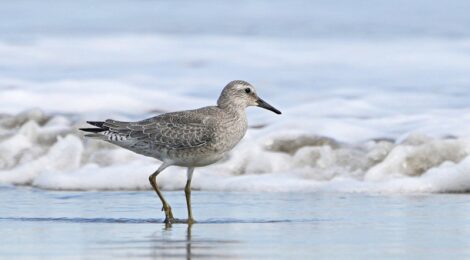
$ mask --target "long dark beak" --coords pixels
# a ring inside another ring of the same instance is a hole
[[[282,114],[281,111],[280,111],[269,104],[262,99],[260,98],[258,98],[257,102],[259,107],[269,110],[277,114]]]

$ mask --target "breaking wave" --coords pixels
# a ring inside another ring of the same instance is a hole
[[[382,138],[351,142],[346,142],[319,135],[307,129],[293,131],[287,127],[283,128],[278,125],[270,125],[263,127],[250,129],[246,137],[227,158],[215,165],[197,169],[193,184],[193,189],[225,191],[276,191],[287,192],[298,191],[305,192],[328,191],[357,192],[470,192],[470,139],[461,137],[432,137],[416,133],[410,134],[397,140]],[[17,115],[0,115],[0,184],[29,185],[40,188],[62,190],[149,190],[148,177],[160,165],[157,160],[144,157],[103,142],[84,139],[76,129],[83,125],[82,121],[59,115],[48,115],[40,110],[28,110]],[[185,182],[185,170],[178,167],[171,167],[159,176],[159,184],[166,190],[183,189]]]
[[[254,191],[287,191],[416,192],[465,192],[469,190],[468,138],[470,133],[468,99],[470,43],[469,38],[396,38],[384,41],[380,39],[338,39],[322,38],[294,39],[216,35],[115,34],[65,37],[51,35],[18,42],[0,40],[1,67],[9,68],[0,78],[0,111],[7,114],[0,115],[0,183],[63,190],[138,190],[151,189],[146,179],[160,164],[156,161],[102,142],[83,139],[76,129],[83,126],[84,119],[98,120],[110,117],[125,120],[141,119],[158,112],[195,108],[214,102],[223,84],[237,75],[257,85],[264,98],[283,111],[283,116],[277,117],[258,109],[249,109],[249,119],[256,124],[228,158],[215,165],[197,169],[192,188],[205,190]],[[185,170],[172,166],[159,176],[159,183],[166,189],[181,189],[185,182]],[[26,110],[38,106],[42,110]],[[266,75],[283,75],[274,78]]]

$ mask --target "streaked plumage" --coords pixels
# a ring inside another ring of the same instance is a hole
[[[159,191],[155,181],[156,176],[167,167],[172,165],[188,167],[188,181],[186,190],[187,194],[189,217],[187,222],[192,222],[190,203],[188,196],[190,192],[190,183],[194,167],[205,166],[217,162],[241,140],[247,131],[247,121],[245,111],[246,106],[259,106],[280,114],[281,113],[258,97],[253,86],[244,81],[232,81],[223,90],[216,106],[205,107],[198,109],[164,114],[136,122],[126,122],[109,119],[102,122],[91,121],[87,122],[97,128],[81,128],[86,132],[90,132],[85,136],[101,139],[140,154],[161,160],[164,164],[150,177],[150,182],[161,198],[166,215],[166,222],[170,223],[175,221],[171,213],[171,209]]]

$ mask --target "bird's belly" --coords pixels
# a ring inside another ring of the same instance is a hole
[[[163,162],[166,162],[172,165],[180,166],[185,167],[197,167],[206,166],[214,163],[220,160],[225,157],[226,152],[216,145],[207,145],[202,147],[185,149],[171,149],[164,147],[153,147],[142,145],[135,145],[126,147],[122,145],[120,146],[142,155],[150,157],[155,158]]]
[[[225,153],[217,153],[208,151],[196,152],[198,151],[189,152],[191,151],[185,152],[179,151],[177,156],[169,154],[169,156],[165,159],[170,162],[174,165],[186,167],[200,167],[209,165],[215,163],[225,157]]]
[[[245,126],[237,131],[233,131],[233,129],[224,129],[223,133],[216,133],[211,141],[203,146],[202,147],[182,150],[168,151],[167,155],[169,160],[175,165],[182,166],[192,166],[197,167],[206,166],[214,163],[220,160],[225,157],[227,153],[235,147],[243,137],[246,131]]]

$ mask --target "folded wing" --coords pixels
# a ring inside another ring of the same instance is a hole
[[[213,131],[212,130],[211,117],[202,115],[194,116],[194,113],[185,112],[170,113],[150,118],[142,121],[132,122],[126,122],[109,119],[103,122],[88,122],[99,128],[85,128],[80,130],[88,132],[93,132],[92,136],[100,135],[106,137],[108,141],[118,144],[121,142],[145,142],[155,146],[164,147],[170,149],[183,149],[201,147],[211,140]]]

